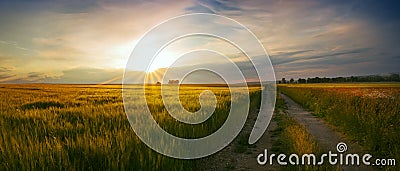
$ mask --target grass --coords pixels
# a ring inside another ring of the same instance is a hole
[[[287,108],[284,101],[280,95],[278,94],[276,102],[276,111],[273,119],[277,122],[278,126],[273,132],[274,136],[278,136],[278,139],[274,142],[273,147],[271,151],[277,154],[285,154],[287,155],[292,154],[296,154],[300,156],[304,154],[316,154],[317,156],[323,152],[312,135],[308,133],[304,125],[300,125],[296,120],[288,115],[286,111]],[[326,164],[321,166],[305,165],[299,165],[295,166],[291,165],[283,166],[279,166],[280,170],[333,170],[334,168]],[[278,163],[274,163],[275,165]]]
[[[203,164],[193,160],[180,160],[164,156],[153,151],[140,141],[131,128],[124,112],[123,105],[121,87],[117,85],[96,86],[92,85],[45,85],[35,84],[33,85],[1,85],[0,94],[0,168],[7,170],[196,170],[197,166]],[[229,88],[223,87],[181,87],[180,97],[185,108],[190,111],[197,111],[200,107],[197,94],[208,88],[214,92],[218,100],[214,114],[202,124],[191,125],[180,123],[167,114],[160,98],[159,86],[148,86],[146,90],[149,107],[161,127],[173,135],[188,138],[202,137],[211,134],[223,124],[226,118],[231,104]],[[251,109],[259,106],[259,88],[251,88]]]
[[[167,157],[155,152],[142,143],[131,129],[123,108],[121,87],[117,85],[96,86],[92,85],[1,85],[0,93],[0,168],[6,170],[149,170],[196,170],[201,163],[196,160],[181,160]],[[357,141],[376,157],[400,159],[400,126],[400,101],[400,86],[396,84],[363,84],[308,84],[280,85],[279,90],[293,99],[304,107],[312,111],[315,115],[324,119],[352,138]],[[161,94],[158,86],[148,86],[146,90],[149,107],[160,126],[168,132],[179,137],[192,138],[204,137],[214,132],[224,123],[231,105],[229,88],[220,87],[183,86],[180,90],[180,98],[185,109],[192,112],[199,110],[200,106],[198,96],[202,91],[207,89],[213,91],[218,99],[215,112],[205,123],[190,125],[178,122],[167,113],[160,98]],[[278,123],[278,129],[272,134],[279,137],[272,150],[276,152],[288,154],[318,153],[319,149],[312,136],[307,133],[304,127],[281,111],[273,117]],[[234,143],[235,152],[240,153],[246,152],[245,148],[252,148],[247,143],[248,135],[241,133]],[[253,86],[250,90],[251,100],[251,109],[258,108],[260,96],[259,88]],[[290,167],[286,169],[309,170],[322,170],[327,168],[323,167],[300,166],[302,167]],[[278,96],[276,104],[276,109],[284,111],[285,105],[282,99]]]
[[[234,145],[234,152],[237,153],[252,153],[247,149],[254,148],[255,148],[255,145],[253,144],[250,145],[248,142],[250,134],[251,133],[245,133],[247,134],[240,133],[236,139],[235,138]]]
[[[23,110],[32,109],[46,109],[52,107],[58,108],[62,108],[65,106],[62,103],[50,101],[49,102],[45,102],[37,101],[39,102],[28,103],[21,106],[21,107]]]
[[[375,157],[384,158],[400,158],[400,144],[398,140],[400,139],[400,111],[400,88],[399,84],[294,84],[292,85],[279,85],[278,90],[285,94],[304,107],[311,111],[317,116],[322,118],[352,139],[357,141],[361,145],[371,154]]]

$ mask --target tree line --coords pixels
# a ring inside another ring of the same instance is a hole
[[[290,83],[336,83],[357,82],[400,82],[400,75],[398,74],[391,74],[387,75],[376,75],[360,76],[340,77],[329,78],[327,77],[319,78],[321,77],[307,78],[308,79],[303,78],[299,78],[296,80],[292,78],[290,80],[286,80],[286,78],[282,78],[282,79],[277,81],[277,83],[281,84]]]

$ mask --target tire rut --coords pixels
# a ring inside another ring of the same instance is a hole
[[[323,120],[315,116],[310,112],[306,110],[287,96],[281,93],[280,94],[282,98],[283,98],[285,102],[287,107],[287,111],[289,116],[295,118],[298,123],[305,126],[307,130],[315,139],[320,146],[324,151],[328,152],[329,149],[332,153],[336,153],[341,154],[337,150],[337,143],[344,142],[347,146],[347,150],[342,154],[357,154],[361,155],[365,153],[361,146],[345,137],[342,133],[335,131],[333,127],[332,127]],[[361,164],[360,162],[360,166],[342,166],[341,170],[375,170],[371,167],[366,166]]]

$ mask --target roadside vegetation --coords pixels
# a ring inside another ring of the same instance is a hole
[[[399,141],[400,137],[400,84],[389,83],[379,84],[372,84],[280,84],[278,87],[279,91],[287,95],[302,106],[311,111],[317,116],[322,118],[353,140],[357,141],[361,145],[371,154],[375,157],[384,158],[391,158],[400,159],[400,145]]]
[[[272,152],[279,154],[284,154],[288,156],[291,154],[296,154],[300,156],[304,154],[314,154],[317,156],[324,151],[321,149],[313,136],[307,132],[307,130],[304,125],[299,124],[295,119],[289,116],[286,110],[287,108],[284,101],[278,93],[276,104],[276,112],[274,118],[278,125],[277,129],[272,133],[279,137],[275,142],[273,146]],[[286,166],[279,166],[280,170],[335,170],[334,167],[325,164],[321,166],[305,165],[300,165],[294,166],[289,164]],[[278,164],[275,160],[274,165]]]

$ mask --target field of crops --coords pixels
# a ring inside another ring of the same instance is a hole
[[[278,86],[278,90],[290,97],[305,108],[310,110],[317,116],[322,118],[335,127],[340,131],[366,148],[366,150],[377,157],[395,158],[400,159],[400,93],[400,84],[389,83],[383,84],[372,83],[370,84],[282,84]]]
[[[164,156],[155,152],[142,143],[131,128],[124,110],[121,86],[117,85],[53,85],[28,84],[24,85],[0,85],[0,168],[14,170],[51,169],[98,170],[102,169],[125,170],[195,170],[203,163],[196,160],[180,160]],[[369,152],[377,157],[394,158],[400,158],[400,109],[400,84],[280,84],[279,90],[335,127],[340,131],[361,144]],[[229,88],[223,87],[180,86],[180,99],[185,109],[192,112],[200,110],[199,94],[205,90],[212,90],[217,98],[216,110],[212,116],[202,124],[190,125],[178,122],[167,113],[161,99],[160,86],[147,86],[146,91],[148,104],[153,116],[160,126],[168,132],[179,137],[190,138],[204,137],[216,131],[225,121],[231,105],[231,98]],[[250,90],[252,110],[258,106],[260,93],[258,87],[252,87]]]
[[[124,112],[123,105],[121,86],[113,85],[96,86],[92,85],[52,85],[28,84],[26,85],[0,85],[0,168],[14,170],[30,170],[34,169],[47,170],[71,169],[76,170],[181,170],[196,170],[197,160],[180,160],[166,157],[153,151],[140,141],[131,128]],[[199,109],[198,94],[207,89],[214,92],[218,100],[214,114],[206,122],[192,126],[179,123],[166,113],[160,98],[160,86],[148,86],[146,90],[149,107],[154,113],[154,117],[162,127],[170,133],[184,138],[200,137],[210,134],[223,124],[228,113],[230,105],[230,90],[225,87],[180,87],[180,97],[184,107],[189,111],[195,111]],[[259,102],[259,88],[251,88],[252,107],[256,107]]]

